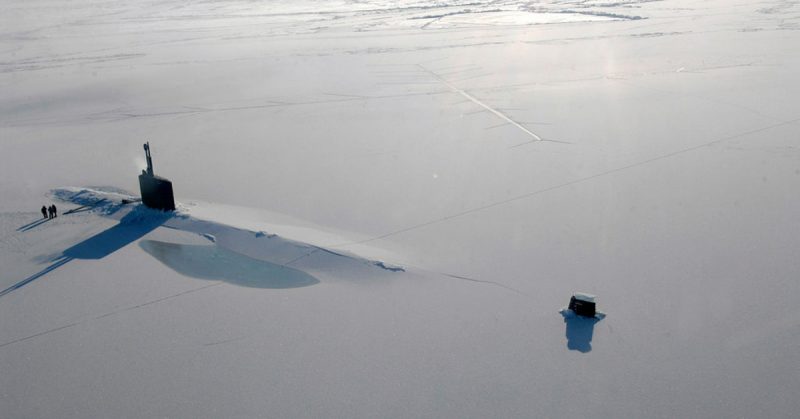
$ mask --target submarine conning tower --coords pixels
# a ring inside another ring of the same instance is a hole
[[[147,162],[147,169],[142,171],[139,177],[139,181],[141,194],[144,205],[150,208],[168,211],[175,211],[175,206],[172,182],[167,179],[154,174],[150,149],[149,142],[144,144],[144,148]]]

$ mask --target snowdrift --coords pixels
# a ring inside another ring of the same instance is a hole
[[[119,224],[66,250],[58,258],[99,259],[140,238],[140,247],[165,265],[182,274],[197,278],[224,281],[243,286],[270,288],[288,288],[313,285],[319,282],[312,273],[323,270],[345,278],[375,277],[387,273],[405,272],[404,268],[379,260],[375,260],[351,253],[332,250],[314,243],[304,242],[266,231],[271,227],[268,221],[261,222],[264,229],[250,230],[230,225],[243,220],[234,218],[237,214],[224,210],[208,211],[214,205],[204,204],[180,205],[176,212],[163,212],[145,207],[137,197],[119,189],[106,187],[86,188],[57,188],[51,192],[53,198],[79,206],[63,212],[65,216],[86,211],[118,220]],[[146,239],[146,235],[159,227],[182,232],[192,233],[203,238],[204,244],[196,244]],[[213,214],[213,220],[200,218],[194,215],[197,207]],[[324,232],[319,232],[318,238],[326,237]],[[231,224],[222,222],[228,216]],[[310,230],[305,228],[307,238]],[[249,225],[254,225],[252,218]]]

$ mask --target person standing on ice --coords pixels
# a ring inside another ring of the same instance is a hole
[[[57,216],[57,208],[54,203],[52,206],[53,216],[53,218],[56,218]]]
[[[46,207],[44,206],[41,207],[41,211],[42,213],[44,218],[47,219],[48,217],[48,212]]]

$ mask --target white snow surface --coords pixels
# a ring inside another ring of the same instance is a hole
[[[800,193],[800,3],[786,0],[416,1],[215,1],[5,0],[0,9],[0,418],[164,417],[179,418],[329,417],[548,418],[795,417],[800,408]],[[179,208],[173,215],[149,210],[135,200],[145,140],[151,143],[155,173],[173,181]],[[576,289],[599,295],[603,319],[579,319],[559,312]],[[56,203],[60,216],[44,221],[39,207]]]
[[[581,293],[577,292],[579,293],[574,293],[573,295],[576,299],[589,302],[595,302],[595,300],[596,296],[589,294],[585,293]]]

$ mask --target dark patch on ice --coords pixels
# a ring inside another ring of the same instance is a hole
[[[315,248],[315,251],[318,250],[338,257],[347,258],[349,259],[350,257],[346,255],[337,252],[324,248],[316,246],[312,246]]]
[[[151,240],[144,240],[139,243],[141,248],[164,264],[178,273],[195,278],[209,280],[218,280],[245,287],[278,289],[303,287],[318,284],[319,280],[305,272],[292,268],[249,257],[226,249],[216,245],[192,245],[173,243]]]
[[[388,265],[381,261],[380,261],[372,263],[376,266],[388,271],[395,272],[405,272],[405,269],[401,267],[397,266]]]
[[[590,352],[592,349],[591,343],[593,338],[594,325],[604,318],[606,314],[599,313],[594,317],[585,317],[576,315],[572,310],[565,308],[560,311],[566,325],[565,333],[567,340],[567,349],[586,353]]]

